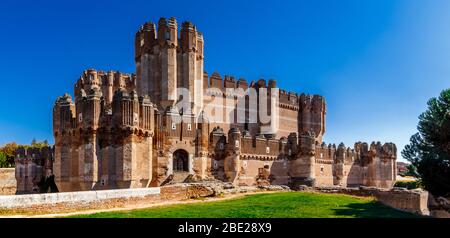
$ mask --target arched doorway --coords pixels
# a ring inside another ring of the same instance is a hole
[[[173,171],[176,172],[189,172],[189,157],[188,153],[185,150],[181,149],[177,149],[173,154]]]

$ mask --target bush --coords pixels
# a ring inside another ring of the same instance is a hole
[[[17,147],[17,144],[13,143],[9,143],[0,148],[0,168],[10,168],[14,167],[14,152]]]
[[[0,168],[8,168],[12,166],[10,165],[12,164],[8,163],[8,159],[6,154],[5,153],[0,151]]]
[[[394,187],[399,187],[403,188],[412,189],[420,188],[421,186],[421,185],[420,181],[416,180],[417,181],[396,181],[396,184],[395,182]]]

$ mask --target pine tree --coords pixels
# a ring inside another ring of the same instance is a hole
[[[439,98],[433,98],[428,101],[428,107],[426,111],[419,116],[418,132],[411,137],[410,144],[406,146],[402,152],[402,156],[413,164],[416,168],[425,189],[436,195],[445,196],[450,195],[450,88],[441,92]]]

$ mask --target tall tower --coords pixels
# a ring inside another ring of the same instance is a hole
[[[175,105],[183,94],[184,101],[189,96],[188,104],[193,113],[198,114],[203,106],[203,96],[202,92],[203,88],[203,35],[197,31],[195,26],[189,22],[183,22],[181,30],[180,38],[178,38],[178,25],[176,19],[172,17],[168,20],[161,18],[158,22],[158,28],[156,29],[155,24],[150,22],[144,24],[136,34],[135,43],[135,57],[137,77],[137,91],[139,95],[143,95],[148,94],[160,109],[166,109],[166,107]],[[177,88],[186,88],[188,95],[184,94],[183,90],[177,90]]]

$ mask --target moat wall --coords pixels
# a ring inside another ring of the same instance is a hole
[[[315,188],[316,191],[326,193],[336,193],[352,195],[357,196],[368,196],[376,198],[376,200],[387,206],[400,210],[418,214],[423,215],[430,215],[430,212],[428,208],[429,196],[428,191],[423,190],[419,189],[411,190],[405,190],[396,188],[392,189],[382,189],[374,187],[366,187],[362,186],[358,188],[350,188],[328,187],[319,187]]]
[[[0,196],[0,208],[3,209],[23,207],[28,207],[45,205],[66,204],[88,203],[114,199],[126,199],[140,197],[155,196],[159,196],[160,192],[160,187],[156,188],[130,189],[112,190],[90,191],[77,192],[57,193],[35,194],[8,196]]]

